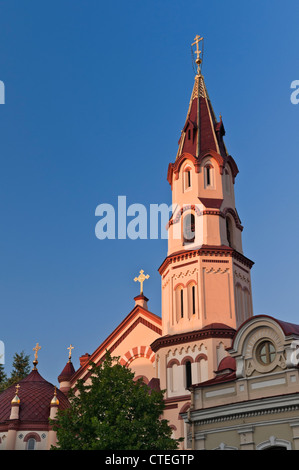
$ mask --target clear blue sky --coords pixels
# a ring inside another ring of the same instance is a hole
[[[145,285],[150,310],[161,315],[161,289],[158,268],[166,256],[166,240],[98,240],[95,236],[95,208],[102,203],[116,204],[118,195],[125,195],[129,204],[171,203],[171,192],[166,178],[168,164],[175,159],[180,131],[184,123],[194,78],[191,60],[190,44],[197,33],[205,37],[203,72],[216,115],[222,114],[226,132],[226,143],[240,170],[235,186],[237,210],[244,226],[243,243],[244,254],[255,262],[252,271],[254,314],[264,313],[288,321],[299,323],[298,282],[298,233],[299,107],[290,103],[290,83],[299,78],[298,29],[299,5],[297,0],[280,1],[274,0],[252,1],[184,0],[142,1],[58,0],[1,1],[0,6],[0,78],[5,84],[5,105],[0,105],[0,188],[1,220],[0,243],[0,295],[1,323],[0,338],[6,345],[6,370],[9,374],[13,353],[23,351],[33,359],[32,349],[38,341],[42,347],[39,353],[39,371],[53,384],[66,363],[69,343],[74,344],[73,363],[78,368],[80,355],[93,351],[133,308],[138,287],[132,280],[142,267],[151,276]]]

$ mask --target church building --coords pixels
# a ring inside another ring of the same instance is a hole
[[[55,439],[45,424],[24,423],[20,426],[19,418],[25,415],[21,394],[36,379],[46,391],[47,411],[54,417],[58,399],[61,406],[68,406],[65,401],[68,392],[81,379],[88,381],[90,377],[90,362],[97,364],[102,361],[107,350],[135,373],[135,378],[141,377],[150,388],[165,390],[165,403],[164,418],[168,420],[175,438],[184,437],[181,449],[199,450],[212,449],[260,450],[267,449],[299,449],[299,372],[296,354],[299,343],[299,326],[284,322],[265,315],[253,315],[251,269],[254,263],[243,253],[242,238],[243,227],[237,210],[234,187],[238,172],[237,163],[229,153],[224,142],[225,130],[222,118],[215,115],[201,70],[202,54],[200,49],[203,38],[196,35],[193,45],[197,68],[186,117],[179,141],[177,154],[168,167],[167,178],[172,194],[172,203],[175,209],[168,223],[168,250],[158,269],[161,276],[162,301],[161,317],[148,309],[149,300],[144,294],[143,284],[148,276],[141,270],[135,281],[140,283],[140,293],[135,297],[132,309],[118,326],[95,350],[80,356],[80,366],[76,372],[70,359],[58,377],[60,388],[53,396],[53,386],[43,384],[35,370],[20,385],[20,398],[14,389],[0,395],[0,437],[10,432],[10,447],[19,444],[27,424],[29,436],[41,441],[43,437],[53,443]]]
[[[191,407],[191,386],[213,379],[220,364],[229,355],[228,350],[237,329],[252,316],[252,295],[250,271],[254,263],[243,254],[242,241],[242,225],[236,208],[234,186],[238,171],[237,164],[227,150],[223,139],[225,131],[221,116],[216,118],[201,70],[201,52],[199,48],[202,38],[197,35],[194,41],[197,69],[186,118],[181,134],[176,158],[169,164],[167,177],[172,193],[172,205],[176,208],[168,223],[168,252],[159,269],[162,287],[162,313],[161,318],[148,310],[147,300],[142,291],[135,299],[135,307],[118,327],[91,355],[85,354],[80,359],[81,366],[63,387],[74,387],[79,378],[89,380],[89,361],[96,363],[102,360],[107,349],[116,356],[120,356],[121,363],[129,367],[150,386],[166,390],[164,416],[170,423],[175,438],[186,437],[183,447],[189,447],[187,436],[189,427],[182,417]],[[139,279],[143,283],[145,277],[142,270]]]

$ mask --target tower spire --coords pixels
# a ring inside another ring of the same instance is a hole
[[[200,44],[203,45],[203,37],[197,35],[191,45],[192,54],[196,56],[194,60],[197,66],[194,84],[189,105],[185,123],[181,133],[176,159],[180,158],[182,154],[190,154],[194,157],[199,158],[208,151],[213,151],[220,155],[222,159],[227,159],[228,155],[223,139],[225,132],[222,120],[217,121],[207,90],[201,68],[203,58],[202,55],[202,47],[200,50]]]

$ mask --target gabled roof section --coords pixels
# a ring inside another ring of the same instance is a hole
[[[71,378],[71,383],[74,384],[78,379],[83,374],[88,370],[90,362],[98,363],[104,356],[107,349],[112,354],[116,348],[130,333],[130,332],[140,324],[142,324],[159,335],[162,336],[162,321],[160,317],[139,305],[135,305],[132,311],[127,316],[100,345],[91,355],[85,354],[86,361],[82,363],[80,367]]]

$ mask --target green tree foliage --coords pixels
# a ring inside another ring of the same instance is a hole
[[[2,385],[0,381],[1,392],[2,391],[6,388],[20,381],[24,378],[30,373],[29,356],[25,354],[23,350],[21,353],[15,353],[13,358],[12,371],[10,376],[11,377],[7,379],[5,378],[2,383]]]
[[[7,376],[4,369],[4,365],[2,364],[0,364],[0,393],[6,388],[7,384]]]
[[[171,438],[171,429],[167,421],[161,418],[164,407],[163,392],[149,389],[141,379],[134,381],[134,375],[127,367],[123,366],[107,352],[105,360],[98,366],[92,364],[91,375],[89,384],[81,380],[76,384],[77,391],[69,391],[70,408],[63,410],[58,410],[57,419],[50,422],[57,433],[57,448],[63,450],[169,450],[178,448],[178,440]]]

